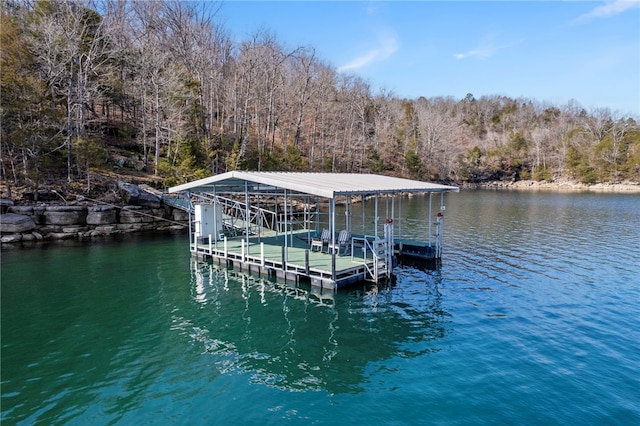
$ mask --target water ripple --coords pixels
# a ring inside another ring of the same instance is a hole
[[[637,356],[640,351],[638,323],[640,316],[640,198],[627,196],[500,193],[486,192],[447,195],[443,259],[440,265],[398,266],[396,282],[377,285],[361,285],[337,293],[262,280],[189,258],[185,242],[118,246],[96,245],[76,251],[45,250],[22,258],[2,254],[2,422],[9,424],[63,423],[76,424],[195,424],[356,423],[439,424],[501,423],[580,424],[639,424]],[[425,212],[426,197],[414,197],[403,204],[403,211]],[[420,221],[406,231],[423,236],[428,228]]]

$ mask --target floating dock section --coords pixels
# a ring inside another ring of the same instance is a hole
[[[419,260],[438,260],[442,253],[442,230],[444,214],[444,192],[459,192],[457,187],[371,174],[298,173],[290,172],[245,172],[233,171],[170,188],[164,201],[191,212],[189,228],[190,239],[189,248],[194,256],[210,259],[219,264],[244,270],[260,275],[298,282],[305,280],[318,287],[336,289],[356,282],[368,280],[376,282],[392,275],[396,257],[401,256]],[[416,241],[394,236],[394,222],[400,210],[400,197],[408,194],[429,194],[429,208],[424,219],[428,221],[429,234],[427,241]],[[366,217],[362,208],[362,223],[371,223],[369,233],[355,233],[352,224],[354,205],[374,198],[374,217]],[[434,193],[439,199],[433,204]]]

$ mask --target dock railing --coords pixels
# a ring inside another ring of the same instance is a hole
[[[265,229],[275,231],[277,227],[277,213],[259,206],[250,205],[248,211],[244,201],[236,200],[218,195],[206,193],[202,193],[197,196],[197,201],[206,204],[220,204],[223,214],[223,224],[226,232],[233,236],[244,234],[248,230],[250,235],[261,235]]]
[[[361,260],[373,282],[378,282],[381,278],[390,276],[388,261],[389,247],[387,239],[366,235],[362,237],[353,237],[351,251],[352,261]],[[361,245],[362,249],[362,258],[357,257],[354,250],[356,245]]]

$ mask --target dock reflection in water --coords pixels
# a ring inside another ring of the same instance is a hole
[[[238,372],[249,373],[253,382],[290,390],[324,390],[334,393],[356,393],[362,391],[362,384],[367,381],[366,369],[372,363],[398,357],[411,358],[437,349],[433,341],[445,336],[450,316],[441,307],[441,296],[438,290],[438,271],[431,271],[433,279],[425,283],[425,271],[407,269],[404,273],[421,275],[419,289],[404,288],[402,292],[396,291],[391,285],[369,284],[343,291],[336,292],[272,281],[217,267],[207,262],[192,260],[191,286],[193,299],[203,307],[203,316],[198,319],[175,318],[174,323],[191,325],[190,338],[202,345],[203,355],[212,357],[218,370],[222,373]],[[418,304],[412,292],[420,293]]]

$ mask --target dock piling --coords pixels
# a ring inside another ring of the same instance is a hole
[[[305,250],[305,273],[308,277],[309,275],[310,268],[309,266],[309,249]]]

